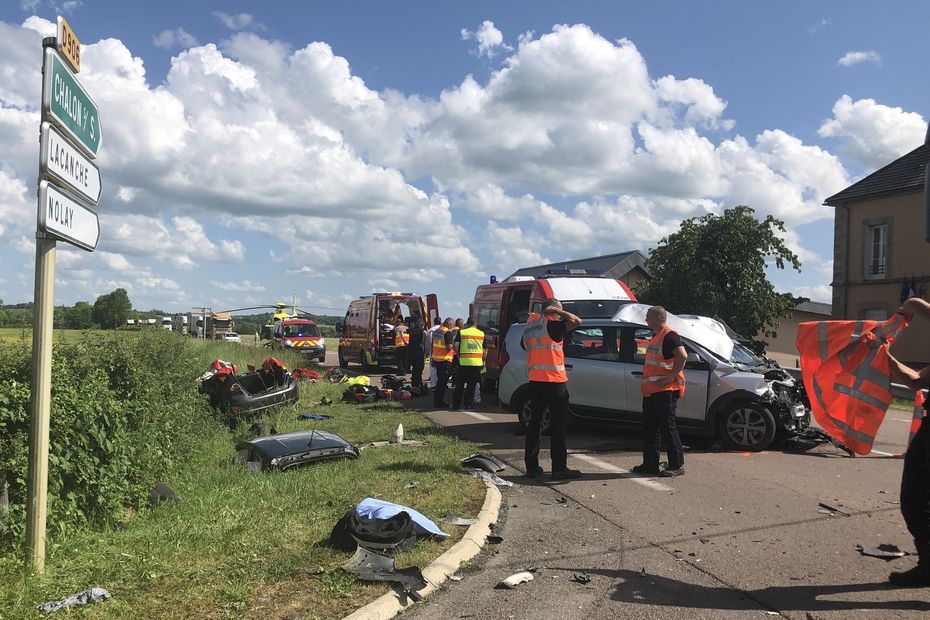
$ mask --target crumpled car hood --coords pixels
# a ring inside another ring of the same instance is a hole
[[[714,329],[695,319],[685,319],[669,313],[667,321],[668,326],[683,337],[700,345],[726,360],[730,360],[733,352],[733,342],[723,329]],[[626,304],[616,313],[612,319],[614,321],[646,326],[646,313],[651,306],[644,304]]]

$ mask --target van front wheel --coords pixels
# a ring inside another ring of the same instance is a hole
[[[776,426],[773,414],[763,405],[747,402],[738,402],[730,405],[724,410],[720,425],[720,429],[723,440],[727,447],[732,450],[749,451],[762,451],[770,445],[776,434]]]

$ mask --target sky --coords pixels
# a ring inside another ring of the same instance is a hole
[[[53,36],[56,15],[64,15],[82,43],[80,80],[101,109],[101,241],[93,254],[58,243],[55,303],[70,304],[125,287],[135,308],[183,312],[204,304],[218,310],[291,300],[312,311],[341,315],[351,299],[376,291],[438,292],[442,315],[463,316],[477,285],[529,265],[638,249],[646,253],[684,220],[742,204],[785,221],[787,243],[802,261],[802,272],[769,270],[777,289],[830,302],[833,211],[823,200],[923,143],[930,93],[922,60],[930,57],[930,3],[913,0],[877,5],[861,1],[698,2],[473,1],[469,2],[133,2],[102,0],[1,0],[0,9],[0,257],[0,299],[12,303],[32,300],[42,36]]]

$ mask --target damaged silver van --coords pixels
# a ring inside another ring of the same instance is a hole
[[[733,341],[723,329],[704,317],[683,318],[669,314],[667,324],[681,335],[688,354],[688,361],[685,367],[686,390],[678,405],[677,420],[681,433],[719,436],[731,450],[763,451],[776,437],[800,434],[810,427],[809,403],[802,384],[794,379],[783,369],[770,365]],[[642,401],[640,385],[643,372],[645,344],[653,335],[644,320],[648,305],[631,303],[624,305],[611,319],[589,319],[566,340],[563,347],[569,384],[571,413],[575,418],[627,425],[640,425],[642,421]],[[526,354],[521,342],[524,324],[513,326],[504,343],[509,358],[501,372],[498,394],[502,407],[517,414],[524,429],[529,423],[528,382],[526,376]]]

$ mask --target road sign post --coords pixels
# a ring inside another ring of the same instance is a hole
[[[67,23],[58,17],[58,39],[50,37],[43,40],[43,67],[40,138],[41,142],[37,210],[35,283],[27,509],[27,528],[26,569],[38,573],[44,573],[46,538],[54,292],[56,240],[60,239],[89,251],[95,251],[100,234],[97,212],[85,203],[98,204],[101,188],[99,170],[91,161],[98,153],[101,138],[99,114],[96,105],[72,72],[80,71],[80,43]]]

